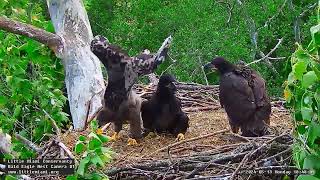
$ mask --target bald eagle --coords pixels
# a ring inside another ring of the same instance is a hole
[[[221,106],[224,107],[229,119],[229,123],[233,132],[237,133],[240,127],[243,136],[261,136],[268,133],[267,126],[270,122],[269,120],[271,112],[271,106],[269,98],[267,94],[264,80],[258,73],[243,65],[242,63],[237,66],[229,62],[221,57],[217,57],[209,63],[205,65],[205,68],[214,68],[219,72],[220,76],[219,97]]]
[[[170,74],[165,74],[160,77],[158,85],[156,92],[152,95],[151,99],[142,103],[141,112],[144,127],[146,130],[146,135],[149,131],[160,133],[164,132],[166,133],[170,133],[176,136],[178,140],[183,140],[186,132],[189,126],[189,119],[187,115],[182,111],[181,107],[181,103],[179,99],[175,96],[176,88],[175,83],[176,81],[173,76],[169,75]]]
[[[107,70],[108,76],[108,82],[104,96],[104,105],[101,111],[98,113],[97,118],[100,126],[101,126],[111,121],[114,125],[115,133],[112,137],[115,141],[118,137],[118,133],[122,129],[122,125],[125,120],[129,120],[130,129],[128,145],[138,144],[136,140],[142,137],[142,122],[140,114],[141,102],[141,98],[131,89],[138,77],[144,75],[152,73],[163,60],[167,54],[171,40],[171,36],[166,39],[157,53],[151,54],[147,49],[137,56],[131,57],[123,50],[118,46],[109,43],[108,39],[100,35],[93,38],[90,49],[99,59]]]

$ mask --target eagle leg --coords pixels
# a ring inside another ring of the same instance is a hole
[[[135,139],[131,138],[128,139],[128,144],[127,145],[129,146],[138,145],[137,141]]]
[[[180,133],[177,135],[176,141],[181,141],[185,139],[184,134]]]
[[[110,141],[115,141],[119,139],[120,138],[119,133],[120,132],[113,132],[115,133],[111,136]]]
[[[155,132],[152,131],[150,132],[144,137],[149,138],[153,138],[158,137],[158,134]]]
[[[239,127],[232,125],[230,125],[231,127],[232,132],[234,133],[238,133],[239,131]]]

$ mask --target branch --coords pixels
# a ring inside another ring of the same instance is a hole
[[[52,49],[55,51],[57,50],[61,50],[62,48],[62,40],[58,35],[48,32],[44,30],[31,25],[16,21],[3,16],[0,16],[0,29],[16,34],[26,36],[39,42],[47,45]]]
[[[270,57],[269,56],[279,47],[279,45],[282,43],[283,39],[284,38],[279,39],[277,44],[276,45],[271,51],[261,58],[257,60],[251,62],[245,65],[248,66],[252,64],[257,63],[266,59]]]
[[[60,129],[53,118],[48,114],[50,113],[47,113],[44,109],[42,110],[46,115],[46,117],[47,115],[50,120],[54,129],[55,129],[56,133],[58,136],[58,138],[61,134],[61,130]]]
[[[225,130],[218,131],[208,134],[201,136],[196,137],[189,139],[184,140],[179,142],[174,143],[160,149],[159,149],[148,155],[146,156],[150,156],[157,153],[171,148],[185,143],[188,142],[197,141],[195,140],[211,137],[209,136],[213,136],[221,133],[229,132],[231,130],[227,129],[223,129]],[[141,157],[141,158],[145,157],[145,155]]]
[[[284,132],[280,135],[275,137],[270,140],[269,140],[260,146],[256,149],[253,150],[247,154],[246,154],[242,160],[239,164],[235,171],[233,172],[230,178],[230,180],[231,180],[235,179],[236,175],[240,169],[242,165],[243,166],[246,163],[249,158],[260,150],[264,148],[271,143],[281,137],[287,134],[287,131]]]
[[[40,148],[32,142],[22,136],[18,134],[15,134],[15,138],[21,141],[22,143],[26,145],[33,150],[39,153],[40,152],[42,151],[42,148]]]

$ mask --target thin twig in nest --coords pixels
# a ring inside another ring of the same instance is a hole
[[[151,156],[155,154],[170,148],[183,144],[187,142],[195,141],[200,139],[207,138],[211,136],[212,136],[223,133],[231,131],[228,129],[224,129],[226,130],[223,130],[215,132],[205,135],[189,139],[184,140],[179,142],[177,142],[173,144],[171,144],[156,151],[155,151],[152,153],[148,155],[144,155],[140,157],[142,158],[147,157],[147,156]]]

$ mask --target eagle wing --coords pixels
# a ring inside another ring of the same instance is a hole
[[[254,96],[256,105],[259,107],[261,107],[269,103],[269,101],[268,97],[266,93],[266,88],[264,79],[258,74],[255,72],[253,72],[252,75],[253,81],[253,85],[252,89]]]
[[[252,90],[249,86],[247,80],[241,76],[232,72],[221,76],[220,81],[220,91],[219,95],[221,104],[225,109],[231,121],[235,124],[241,124],[245,121],[249,119],[254,112],[256,108],[254,101],[254,96]]]

